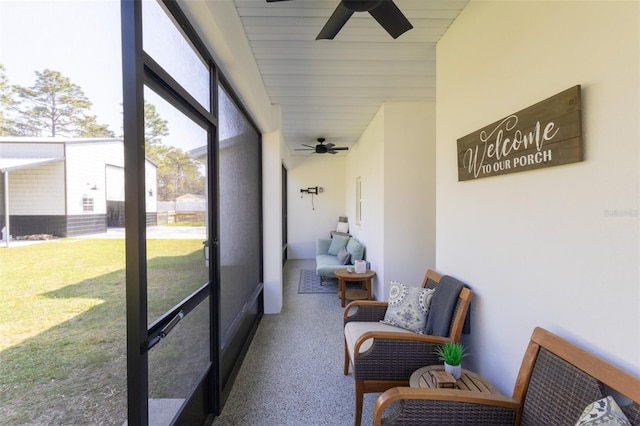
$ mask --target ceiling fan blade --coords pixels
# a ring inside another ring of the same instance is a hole
[[[328,148],[326,149],[330,149],[334,147],[336,145],[332,143],[329,143],[325,145]]]
[[[340,2],[331,16],[316,38],[316,40],[325,39],[333,39],[342,28],[348,20],[352,15],[353,11],[345,7],[342,2]]]
[[[336,154],[338,153],[334,150],[329,150],[331,151],[327,151],[328,153],[332,154]]]
[[[397,38],[405,32],[413,28],[412,24],[408,20],[392,0],[383,0],[377,7],[369,11],[372,17],[395,39]]]
[[[335,147],[331,149],[336,151],[340,150],[347,150],[350,148],[346,147]]]
[[[312,150],[316,151],[315,150],[314,148],[302,148],[298,149],[294,149],[297,151],[307,151]]]
[[[315,147],[307,144],[300,144],[303,146],[313,149],[315,149]]]
[[[268,2],[274,2],[285,1],[289,1],[287,0],[265,0]]]

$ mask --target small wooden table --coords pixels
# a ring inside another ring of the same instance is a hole
[[[500,392],[488,381],[477,374],[462,368],[461,378],[456,381],[455,388],[461,390],[474,391],[483,393],[500,394]],[[410,378],[410,387],[431,388],[435,388],[437,387],[432,373],[436,371],[444,371],[444,365],[433,365],[431,366],[423,367],[415,371]]]
[[[334,274],[338,279],[338,293],[341,300],[341,306],[344,307],[346,300],[358,300],[362,299],[371,300],[371,280],[375,275],[375,271],[369,270],[363,273],[350,272],[346,269],[339,269],[334,272]],[[365,289],[346,289],[346,282],[360,282],[364,283]]]

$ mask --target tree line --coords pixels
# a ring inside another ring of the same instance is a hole
[[[10,85],[6,76],[4,66],[0,64],[0,99],[2,107],[0,115],[0,135],[8,136],[115,137],[114,132],[105,124],[98,123],[96,116],[91,114],[90,109],[92,104],[79,86],[73,83],[59,72],[48,69],[41,71],[35,71],[36,78],[34,84],[29,87],[17,85]]]
[[[86,138],[95,137],[115,137],[115,133],[105,124],[99,123],[96,116],[91,113],[92,104],[81,88],[59,72],[54,70],[35,71],[34,85],[27,87],[9,84],[4,66],[0,63],[0,136],[18,136]],[[170,201],[179,196],[190,193],[204,195],[204,178],[199,170],[198,163],[180,148],[162,143],[162,138],[170,135],[168,123],[158,113],[155,106],[144,101],[144,123],[146,156],[157,166],[158,200]]]

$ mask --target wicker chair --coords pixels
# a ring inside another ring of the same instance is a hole
[[[398,387],[384,392],[377,400],[374,407],[374,425],[522,425],[526,426],[547,425],[574,425],[589,404],[610,394],[610,388],[632,401],[621,408],[632,425],[640,425],[640,378],[635,377],[541,328],[535,328],[526,352],[516,382],[512,398],[495,394],[484,394],[454,389],[429,389]],[[383,419],[382,415],[388,406],[391,413]]]
[[[434,350],[440,345],[449,341],[459,341],[462,333],[472,294],[468,288],[462,288],[452,316],[448,336],[423,335],[400,329],[396,331],[365,331],[370,328],[378,328],[380,320],[384,318],[388,302],[372,301],[353,301],[345,308],[344,315],[345,334],[344,343],[344,374],[347,376],[352,365],[355,382],[355,425],[360,425],[361,421],[364,393],[379,392],[398,386],[408,386],[411,374],[417,369],[424,366],[439,363]],[[443,276],[434,271],[428,270],[421,286],[434,289]]]

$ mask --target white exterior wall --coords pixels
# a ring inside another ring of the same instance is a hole
[[[435,266],[435,150],[435,104],[426,102],[395,102],[383,104],[347,158],[347,173],[345,183],[349,217],[356,218],[355,181],[358,176],[362,178],[362,221],[360,226],[353,226],[352,233],[366,245],[365,257],[377,274],[373,282],[373,295],[378,300],[386,300],[388,296],[388,281],[395,280],[414,285],[420,285],[427,269]]]
[[[112,164],[105,164],[105,186],[106,190],[105,197],[105,201],[125,201],[124,184],[124,167]],[[145,164],[146,200],[146,212],[158,212],[157,191],[157,168],[150,161],[146,160]],[[192,211],[197,209],[193,208],[184,210]],[[175,209],[174,205],[171,210]]]
[[[105,166],[106,174],[106,199],[109,201],[125,201],[124,184],[124,167],[108,164]]]
[[[10,215],[30,215],[34,214],[47,215],[65,215],[65,166],[64,161],[59,161],[25,169],[21,169],[9,171],[9,195]],[[32,159],[59,158],[64,158],[64,143],[60,142],[52,143],[44,143],[31,140],[27,142],[12,142],[10,138],[5,138],[0,145],[0,158],[28,158]]]
[[[112,140],[110,141],[68,143],[66,147],[66,158],[67,170],[66,174],[67,184],[67,215],[93,214],[106,214],[106,164],[124,167],[124,155],[123,144],[121,140]],[[94,212],[83,212],[83,196],[94,198]],[[96,189],[91,189],[95,184]]]
[[[307,157],[291,157],[288,169],[287,197],[288,207],[288,259],[315,259],[315,248],[316,240],[320,238],[330,238],[330,231],[335,231],[339,216],[349,216],[350,227],[353,217],[345,210],[345,190],[344,185],[346,159],[342,156],[328,154],[320,155],[314,154]],[[317,195],[301,194],[300,190],[315,186],[323,187],[323,192]]]
[[[262,148],[263,222],[271,224],[271,226],[263,228],[263,271],[264,293],[264,310],[266,314],[280,313],[283,303],[282,274],[282,217],[281,213],[282,199],[287,194],[282,194],[282,174],[281,151],[283,143],[280,131],[263,135]]]
[[[640,23],[639,2],[517,1],[471,1],[437,46],[437,268],[470,284],[476,294],[472,306],[472,335],[463,337],[471,347],[467,365],[495,383],[503,393],[510,394],[533,327],[541,326],[640,376],[640,240],[639,209]],[[579,163],[464,182],[457,182],[456,140],[491,123],[577,84],[582,85],[583,125],[585,160]]]
[[[384,191],[384,263],[385,279],[378,299],[388,300],[388,280],[394,280],[413,285],[420,285],[427,270],[435,268],[435,243],[436,239],[435,200],[435,102],[395,102],[385,104]]]
[[[385,109],[383,104],[347,156],[346,178],[342,184],[346,189],[346,209],[351,223],[349,232],[365,246],[365,258],[371,265],[371,269],[377,273],[372,282],[372,295],[378,299],[382,289],[379,283],[383,282],[384,272],[384,229],[385,165],[384,161],[385,131],[384,121]],[[356,211],[356,178],[361,179],[361,206],[362,216],[360,225],[355,225]]]
[[[40,139],[44,140],[47,138],[24,138],[0,137],[0,158],[62,158],[64,155],[64,144],[62,140],[58,142],[53,142],[57,139],[50,139],[50,142],[41,142],[33,141],[33,139]],[[24,142],[12,142],[16,139],[24,139]]]
[[[30,168],[17,170],[9,172],[9,203],[11,215],[65,215],[65,164],[63,160]]]

